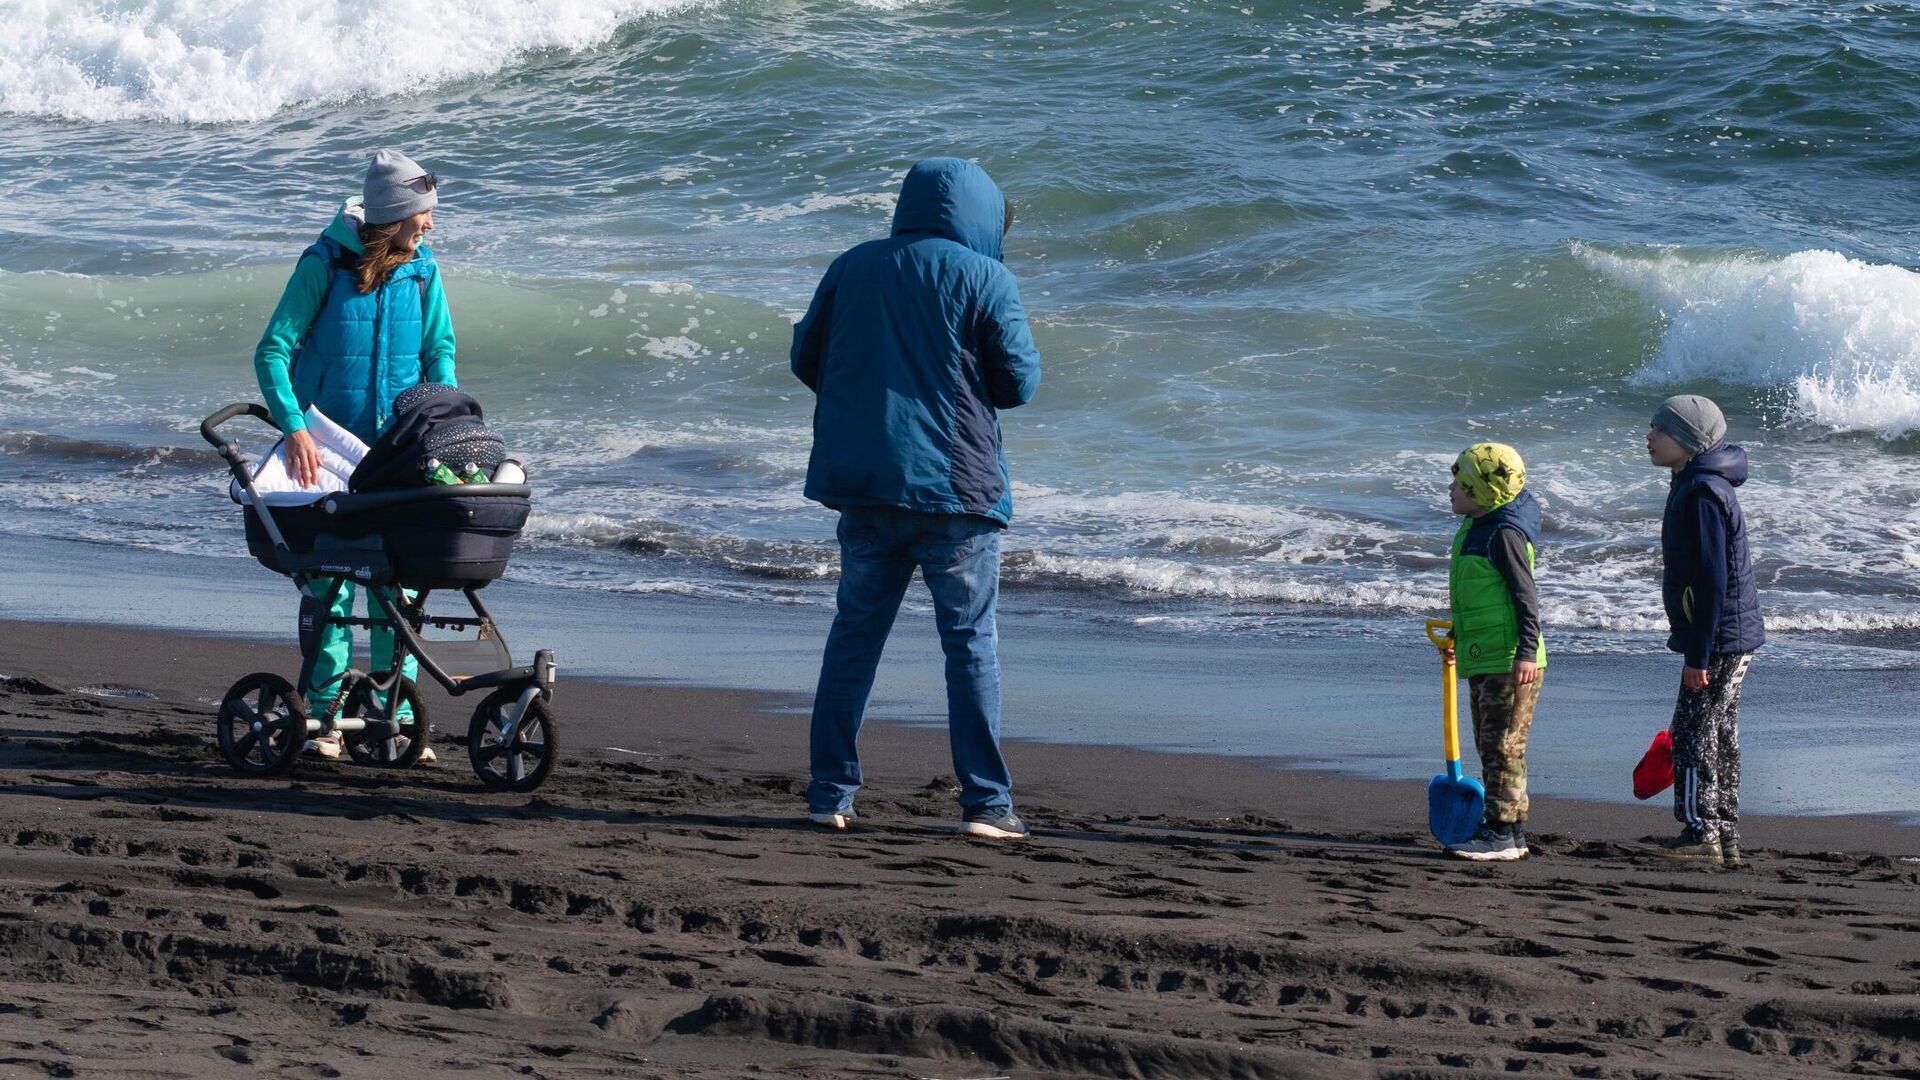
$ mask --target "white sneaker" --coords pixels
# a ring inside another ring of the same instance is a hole
[[[998,840],[1025,840],[1031,837],[1030,827],[1009,808],[1004,810],[969,811],[964,817],[958,831],[965,835]]]
[[[1516,861],[1526,858],[1528,849],[1523,829],[1520,825],[1491,825],[1483,824],[1473,837],[1464,843],[1446,848],[1447,853],[1453,857],[1475,861]]]
[[[338,731],[306,741],[303,748],[305,753],[332,760],[340,759],[344,754],[344,737]]]
[[[827,812],[809,812],[808,821],[817,826],[836,831],[846,831],[858,816],[853,809],[849,807],[843,810]]]
[[[431,745],[423,747],[416,764],[431,764],[437,762],[437,756]]]

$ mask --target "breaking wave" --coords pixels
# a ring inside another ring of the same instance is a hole
[[[1700,255],[1671,251],[1652,254],[1625,254],[1576,243],[1573,253],[1584,263],[1650,299],[1667,323],[1652,356],[1635,376],[1637,382],[1659,385],[1705,379],[1790,393],[1792,409],[1802,420],[1837,431],[1864,431],[1892,440],[1920,428],[1920,275],[1899,266],[1867,263],[1827,250],[1800,251],[1784,256]]]
[[[0,41],[0,112],[86,121],[237,122],[260,120],[288,107],[409,93],[446,82],[490,74],[542,50],[579,50],[604,45],[625,22],[693,5],[698,0],[445,0],[429,6],[398,0],[185,0],[159,4],[137,0],[25,0],[9,6],[7,33]]]

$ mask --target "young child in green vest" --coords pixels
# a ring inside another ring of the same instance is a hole
[[[1463,518],[1453,542],[1449,570],[1449,590],[1458,672],[1468,679],[1475,745],[1482,764],[1486,794],[1483,824],[1472,838],[1447,850],[1452,856],[1479,861],[1513,861],[1528,855],[1524,826],[1528,813],[1525,754],[1532,719],[1547,661],[1533,571],[1541,515],[1538,503],[1525,490],[1525,464],[1512,446],[1480,442],[1461,452],[1452,467],[1451,508]]]

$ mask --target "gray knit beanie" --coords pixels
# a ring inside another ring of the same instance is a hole
[[[1727,432],[1727,424],[1721,409],[1712,401],[1704,396],[1687,394],[1673,396],[1664,401],[1652,418],[1652,425],[1672,437],[1691,453],[1697,455],[1723,440]]]
[[[417,182],[432,175],[398,150],[383,147],[375,153],[368,167],[363,188],[363,207],[367,225],[382,225],[395,222],[437,206],[437,194],[432,188]]]

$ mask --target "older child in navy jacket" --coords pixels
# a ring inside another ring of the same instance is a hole
[[[1765,641],[1745,520],[1734,490],[1748,479],[1748,459],[1742,447],[1725,443],[1726,420],[1713,401],[1695,394],[1667,398],[1652,419],[1646,443],[1651,463],[1674,472],[1662,522],[1663,600],[1671,630],[1667,648],[1684,655],[1681,687],[1671,726],[1676,816],[1683,826],[1681,834],[1658,845],[1656,852],[1666,857],[1739,865],[1738,829],[1739,750],[1737,724],[1740,689],[1755,650]]]

